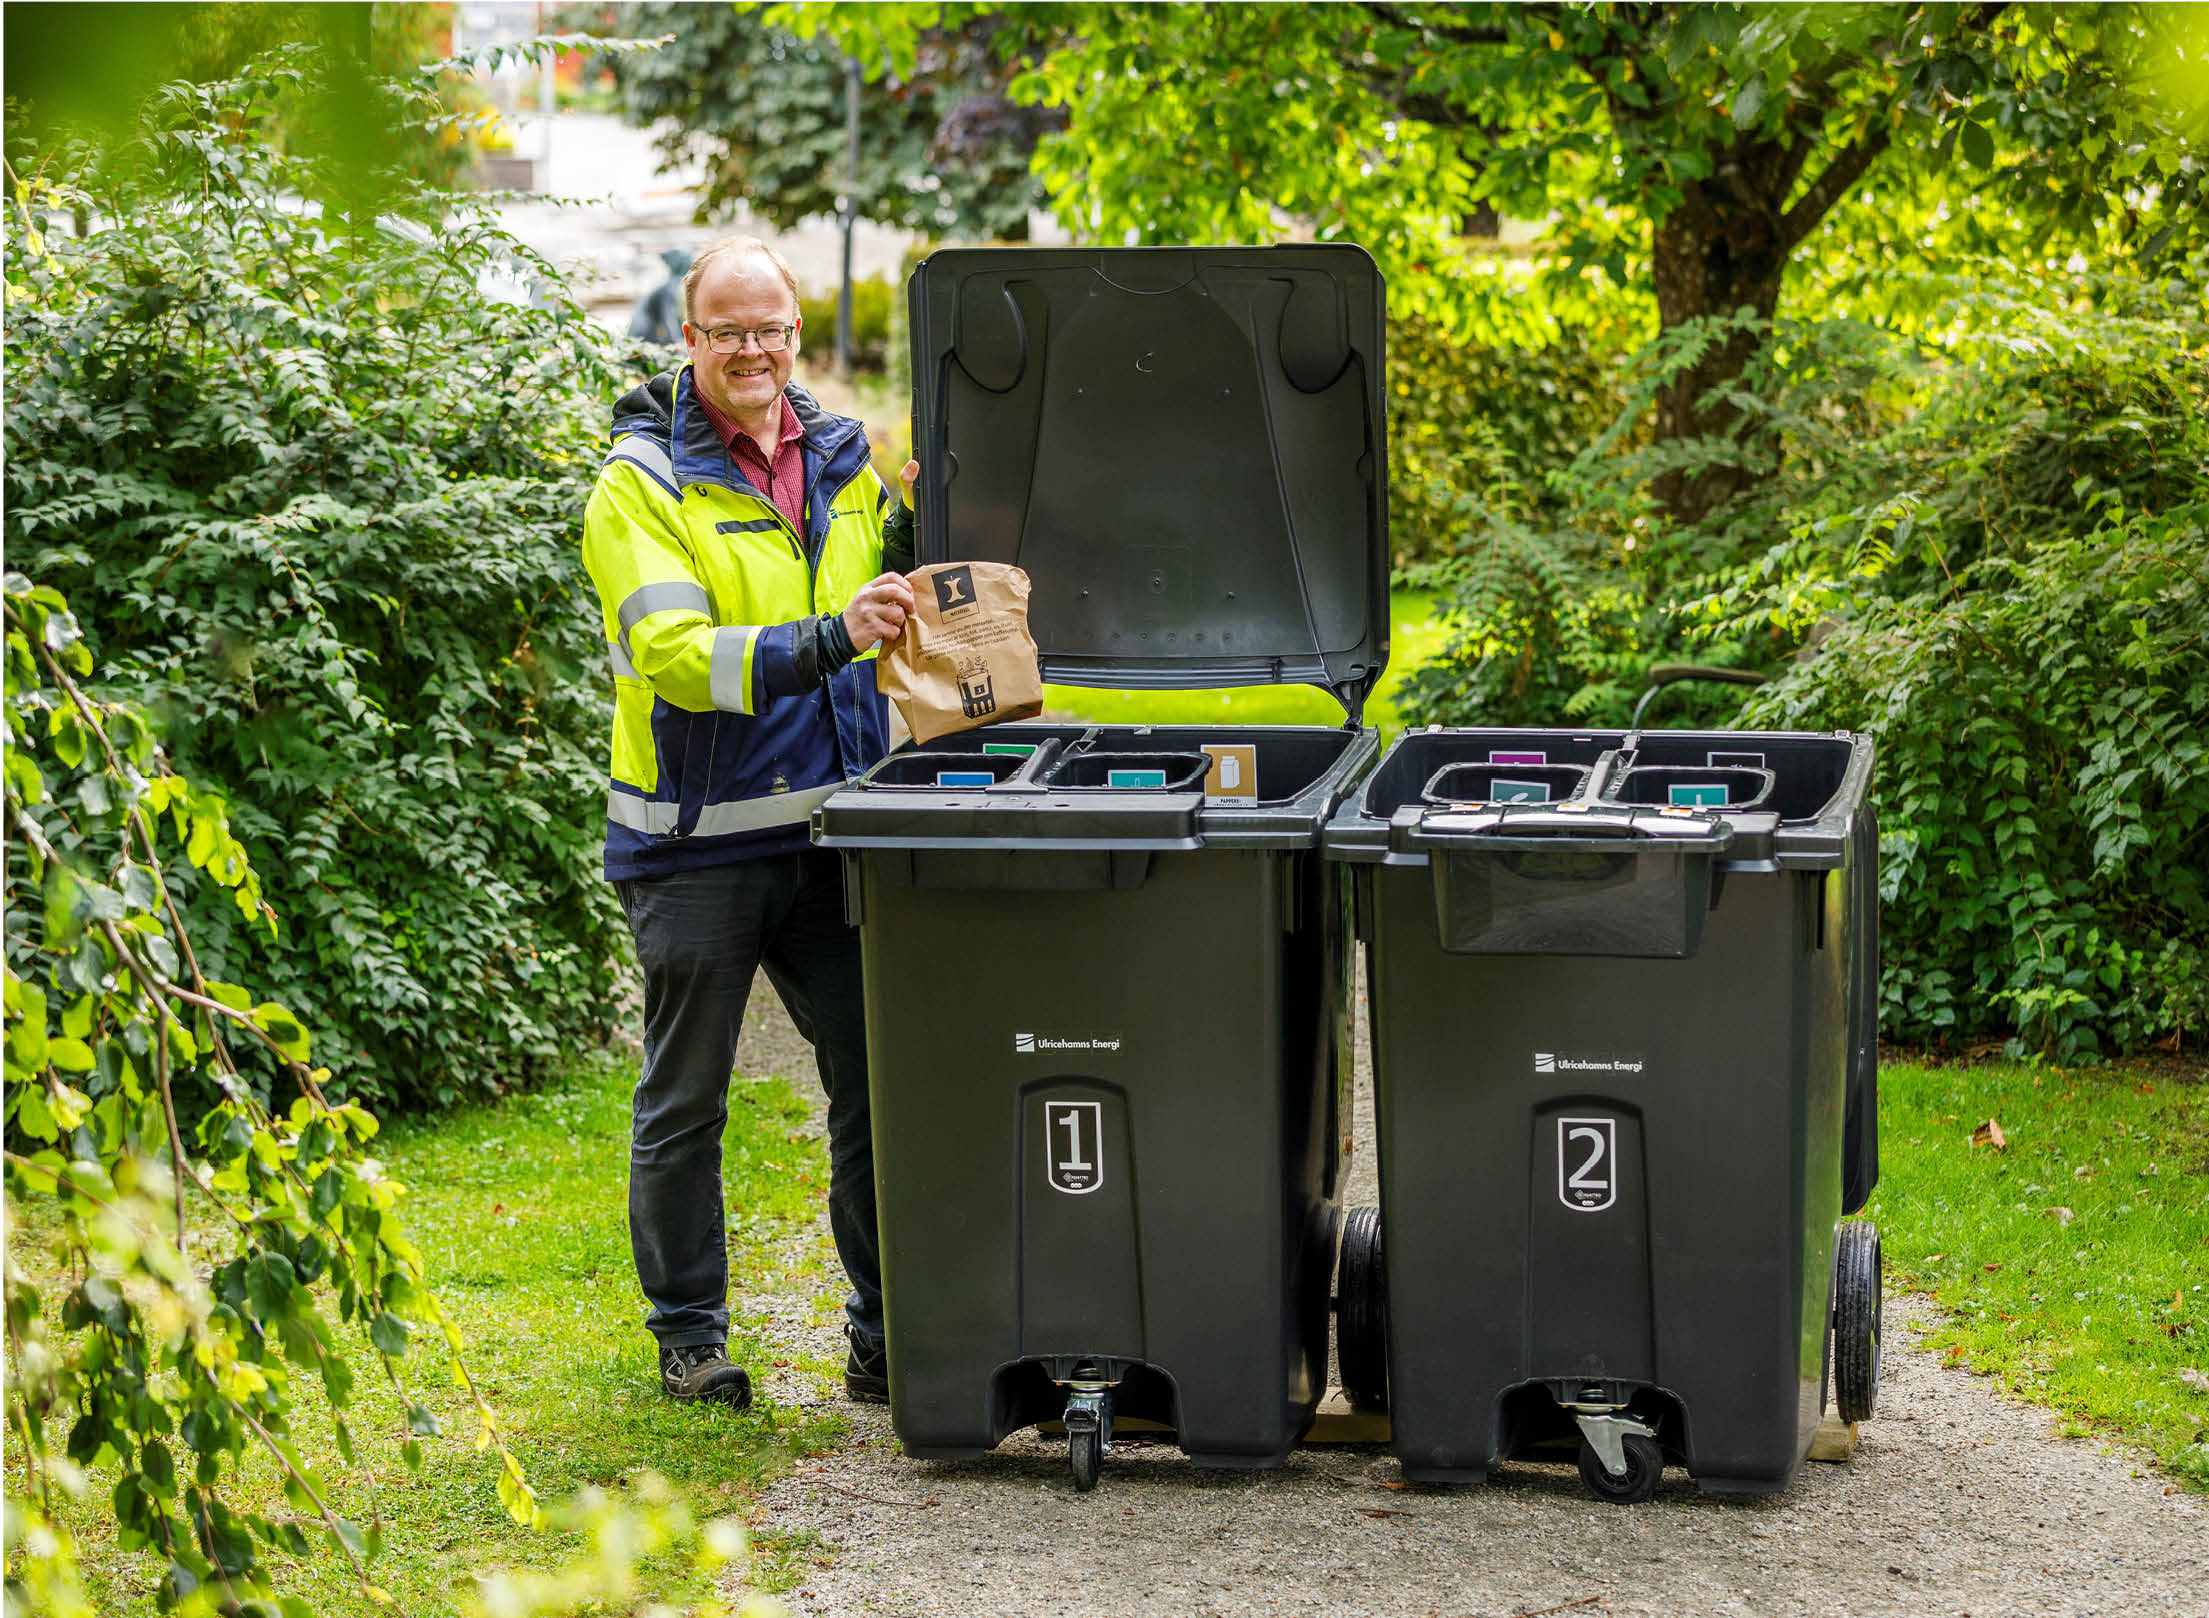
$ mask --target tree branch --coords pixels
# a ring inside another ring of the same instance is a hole
[[[1787,251],[1800,243],[1891,143],[1891,131],[1883,124],[1841,151],[1794,205],[1779,218],[1781,241]]]
[[[1404,15],[1398,6],[1378,0],[1368,0],[1363,8],[1377,19],[1391,26],[1432,36],[1455,44],[1476,45],[1504,44],[1509,42],[1509,32],[1501,26],[1475,27],[1449,26],[1415,20]]]

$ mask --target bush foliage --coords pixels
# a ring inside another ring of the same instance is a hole
[[[221,794],[283,927],[272,937],[203,883],[179,885],[211,974],[254,981],[302,1015],[355,1094],[378,1103],[445,1103],[603,1033],[619,919],[597,877],[606,693],[604,648],[574,539],[622,358],[574,306],[491,303],[477,288],[483,272],[527,255],[479,205],[388,175],[376,217],[323,210],[320,160],[283,151],[271,123],[313,76],[301,58],[265,60],[235,82],[172,89],[149,105],[137,139],[109,153],[64,154],[22,180],[30,220],[75,210],[85,233],[48,230],[8,258],[6,541],[11,561],[69,595],[103,664],[108,690],[147,705],[177,766]],[[421,90],[412,110],[435,121],[436,101]]]
[[[151,1554],[164,1569],[156,1597],[162,1610],[276,1613],[276,1563],[311,1553],[310,1531],[351,1562],[367,1594],[382,1527],[346,1518],[294,1440],[295,1382],[318,1382],[341,1454],[352,1460],[353,1356],[366,1349],[386,1373],[409,1467],[438,1424],[401,1375],[410,1339],[423,1329],[472,1395],[466,1367],[394,1209],[402,1190],[367,1152],[378,1121],[360,1105],[329,1100],[305,1030],[286,1008],[211,975],[174,905],[171,878],[192,867],[249,928],[276,930],[249,858],[231,833],[222,800],[171,771],[142,710],[87,693],[95,661],[62,596],[11,571],[6,577],[7,759],[6,1192],[14,1230],[28,1211],[58,1248],[60,1284],[47,1294],[9,1256],[5,1303],[11,1366],[7,1415],[24,1487],[9,1475],[10,1541],[34,1531],[49,1541],[30,1576],[54,1611],[80,1606],[64,1541],[50,1523],[59,1498],[83,1495],[89,1469],[113,1468],[112,1504],[122,1547]],[[273,1462],[295,1517],[280,1522],[235,1502],[248,1456]],[[490,1409],[477,1399],[483,1445],[499,1445],[501,1497],[520,1522],[540,1513]],[[233,1052],[249,1046],[293,1079],[291,1100],[272,1104],[245,1082]],[[205,1109],[179,1105],[181,1081],[196,1074],[218,1099]],[[188,1226],[194,1204],[214,1232],[195,1245]]]
[[[1635,358],[1625,377],[1626,406],[1612,428],[1550,481],[1555,504],[1488,508],[1435,572],[1453,583],[1451,649],[1411,684],[1422,721],[1622,724],[1649,664],[1682,656],[1785,674],[1746,705],[1718,687],[1666,699],[1652,720],[1866,730],[1878,737],[1885,906],[1883,1008],[1887,1036],[1920,1043],[2010,1035],[2014,1046],[2067,1060],[2197,1036],[2209,1022],[2209,899],[2201,874],[2209,807],[2209,611],[2209,315],[2198,270],[2160,280],[2082,271],[2025,286],[1994,265],[1951,276],[1914,336],[1857,321],[1779,322],[1733,394],[1739,418],[1723,437],[1655,442],[1636,430],[1664,379],[1726,336],[1723,322],[1673,333]],[[1668,522],[1648,491],[1668,471],[1719,464],[1749,472],[1745,493],[1693,525]]]

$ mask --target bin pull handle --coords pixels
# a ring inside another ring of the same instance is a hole
[[[1406,805],[1392,818],[1390,843],[1398,851],[1610,853],[1664,849],[1687,853],[1722,853],[1732,842],[1735,828],[1725,819],[1684,809],[1570,803],[1544,806],[1489,806],[1462,810]]]

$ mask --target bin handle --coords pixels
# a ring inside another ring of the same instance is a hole
[[[1754,670],[1690,664],[1657,664],[1648,671],[1649,686],[1638,700],[1630,720],[1629,729],[1638,740],[1643,713],[1662,688],[1675,683],[1700,680],[1753,687],[1768,683],[1770,676]]]
[[[1586,811],[1562,810],[1460,811],[1429,809],[1417,814],[1407,805],[1392,822],[1390,843],[1400,851],[1604,853],[1674,851],[1685,853],[1720,853],[1730,846],[1736,832],[1731,822],[1718,818],[1636,808],[1592,808]]]

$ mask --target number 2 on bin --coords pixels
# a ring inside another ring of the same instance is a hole
[[[1566,1207],[1579,1211],[1599,1211],[1611,1207],[1616,1199],[1616,1119],[1604,1117],[1560,1117],[1558,1121],[1558,1166],[1560,1199]]]

